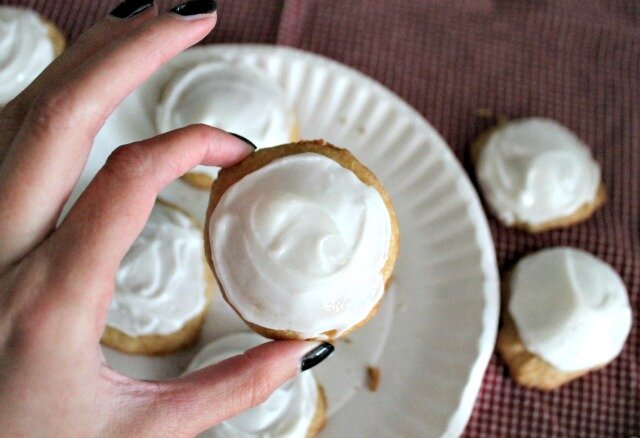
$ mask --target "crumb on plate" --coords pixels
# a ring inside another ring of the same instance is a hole
[[[367,369],[367,383],[369,390],[373,392],[377,391],[379,385],[380,379],[380,370],[378,367],[368,366]]]

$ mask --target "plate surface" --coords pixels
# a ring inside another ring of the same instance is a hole
[[[301,139],[323,138],[338,146],[347,147],[378,176],[391,195],[400,222],[401,248],[392,286],[377,316],[366,326],[338,344],[335,355],[313,371],[327,391],[331,417],[322,437],[362,436],[367,437],[455,436],[462,432],[470,414],[495,342],[498,317],[498,276],[493,243],[479,199],[466,174],[438,132],[412,108],[380,84],[354,70],[323,57],[284,47],[245,45],[202,46],[183,53],[132,94],[114,113],[98,136],[83,175],[69,204],[77,197],[116,146],[155,135],[152,112],[165,77],[185,62],[216,57],[241,60],[258,66],[280,82],[298,117]],[[227,333],[247,328],[217,294],[205,326],[201,343],[193,349],[159,358],[129,356],[104,348],[107,361],[118,371],[139,378],[165,378],[179,375],[202,345]],[[186,208],[203,222],[208,195],[177,181],[166,188],[161,196]],[[375,394],[366,389],[365,370],[370,365],[381,368],[381,385]]]

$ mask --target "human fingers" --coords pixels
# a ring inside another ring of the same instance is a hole
[[[6,149],[17,133],[28,111],[37,97],[47,91],[53,84],[62,81],[85,61],[109,44],[136,28],[143,22],[156,15],[157,9],[154,0],[125,0],[113,9],[109,15],[95,24],[87,30],[69,47],[59,56],[21,93],[4,108],[0,120],[0,129],[2,133],[2,141],[0,141],[0,162]]]
[[[94,137],[108,116],[124,98],[169,59],[200,40],[212,29],[215,23],[215,3],[210,0],[195,0],[174,8],[173,12],[152,19],[97,53],[68,75],[64,82],[54,85],[51,90],[39,97],[27,115],[22,126],[0,165],[0,224],[0,266],[19,259],[52,231],[58,216],[85,165]]]
[[[106,308],[112,296],[95,297],[85,292],[90,284],[112,282],[122,259],[145,225],[158,194],[166,184],[182,175],[199,163],[224,167],[239,161],[254,150],[251,145],[221,130],[204,125],[191,125],[153,138],[121,147],[112,154],[47,243],[53,249],[59,268],[73,276],[83,276],[84,290],[68,291],[80,295],[74,298],[79,302],[85,301],[100,308]]]
[[[273,341],[254,348],[242,354],[192,373],[182,378],[158,383],[157,394],[148,401],[152,406],[148,411],[151,419],[154,423],[152,427],[160,433],[176,434],[192,436],[209,428],[249,408],[264,402],[272,393],[295,375],[316,365],[328,357],[335,350],[331,344],[305,341]]]

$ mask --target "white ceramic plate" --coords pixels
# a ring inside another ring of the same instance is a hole
[[[155,135],[151,111],[165,77],[184,62],[216,56],[244,61],[257,65],[280,82],[298,117],[301,139],[323,138],[338,146],[348,147],[364,164],[371,168],[389,191],[397,211],[401,232],[401,250],[394,275],[395,281],[377,316],[364,328],[350,336],[350,343],[340,342],[333,356],[313,371],[327,391],[331,417],[322,437],[362,436],[367,437],[455,436],[462,432],[470,414],[494,345],[498,318],[498,278],[494,248],[486,220],[477,195],[459,163],[435,129],[401,99],[376,82],[358,72],[323,57],[283,47],[244,45],[224,45],[195,48],[181,55],[128,98],[111,117],[99,135],[82,178],[72,199],[77,197],[115,146]],[[105,348],[105,357],[114,368],[138,378],[164,378],[179,375],[201,345],[230,332],[247,329],[218,295],[212,306],[199,347],[162,358],[131,357]],[[174,181],[161,196],[184,207],[203,220],[208,194]],[[375,394],[366,389],[365,368],[373,364],[381,369],[381,385]]]

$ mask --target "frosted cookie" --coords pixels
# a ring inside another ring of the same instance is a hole
[[[631,310],[625,285],[612,267],[603,261],[584,251],[565,247],[541,250],[525,257],[503,279],[502,328],[498,332],[497,348],[508,366],[514,379],[523,386],[547,390],[552,390],[593,370],[604,367],[621,352],[631,327]]]
[[[200,434],[204,438],[248,438],[253,437],[304,438],[314,438],[323,427],[326,419],[326,401],[323,390],[310,370],[299,374],[279,388],[264,402],[239,414]],[[188,373],[219,362],[242,353],[267,341],[268,340],[248,331],[232,334],[213,342],[202,349],[193,360],[186,371]]]
[[[4,106],[21,92],[64,50],[66,43],[65,37],[56,25],[40,16],[35,12],[28,9],[8,6],[0,6],[0,107]]]
[[[390,198],[373,173],[357,161],[351,153],[320,141],[304,141],[256,151],[234,166],[222,170],[213,185],[205,226],[205,252],[225,299],[255,332],[274,339],[306,339],[329,340],[338,338],[367,322],[375,313],[385,290],[385,285],[391,275],[398,251],[399,229]]]
[[[204,259],[202,249],[202,234],[200,226],[186,213],[176,207],[164,202],[157,202],[144,229],[124,258],[115,278],[115,293],[108,309],[107,324],[102,339],[103,344],[127,353],[154,355],[169,353],[189,346],[196,342],[205,319],[208,305],[213,293],[213,279]]]
[[[215,59],[186,66],[173,73],[168,79],[163,88],[156,108],[155,119],[157,131],[161,133],[193,124],[202,123],[238,134],[249,139],[259,148],[268,147],[290,142],[297,139],[295,118],[279,84],[260,69],[246,63]],[[212,166],[197,166],[193,171],[186,174],[183,179],[193,186],[208,190],[220,169]]]
[[[600,167],[592,157],[589,149],[579,138],[565,127],[553,120],[540,118],[528,118],[504,123],[483,134],[472,147],[472,157],[475,164],[478,181],[484,197],[492,212],[504,225],[522,229],[534,233],[573,225],[589,218],[606,200],[606,192],[602,183]]]

